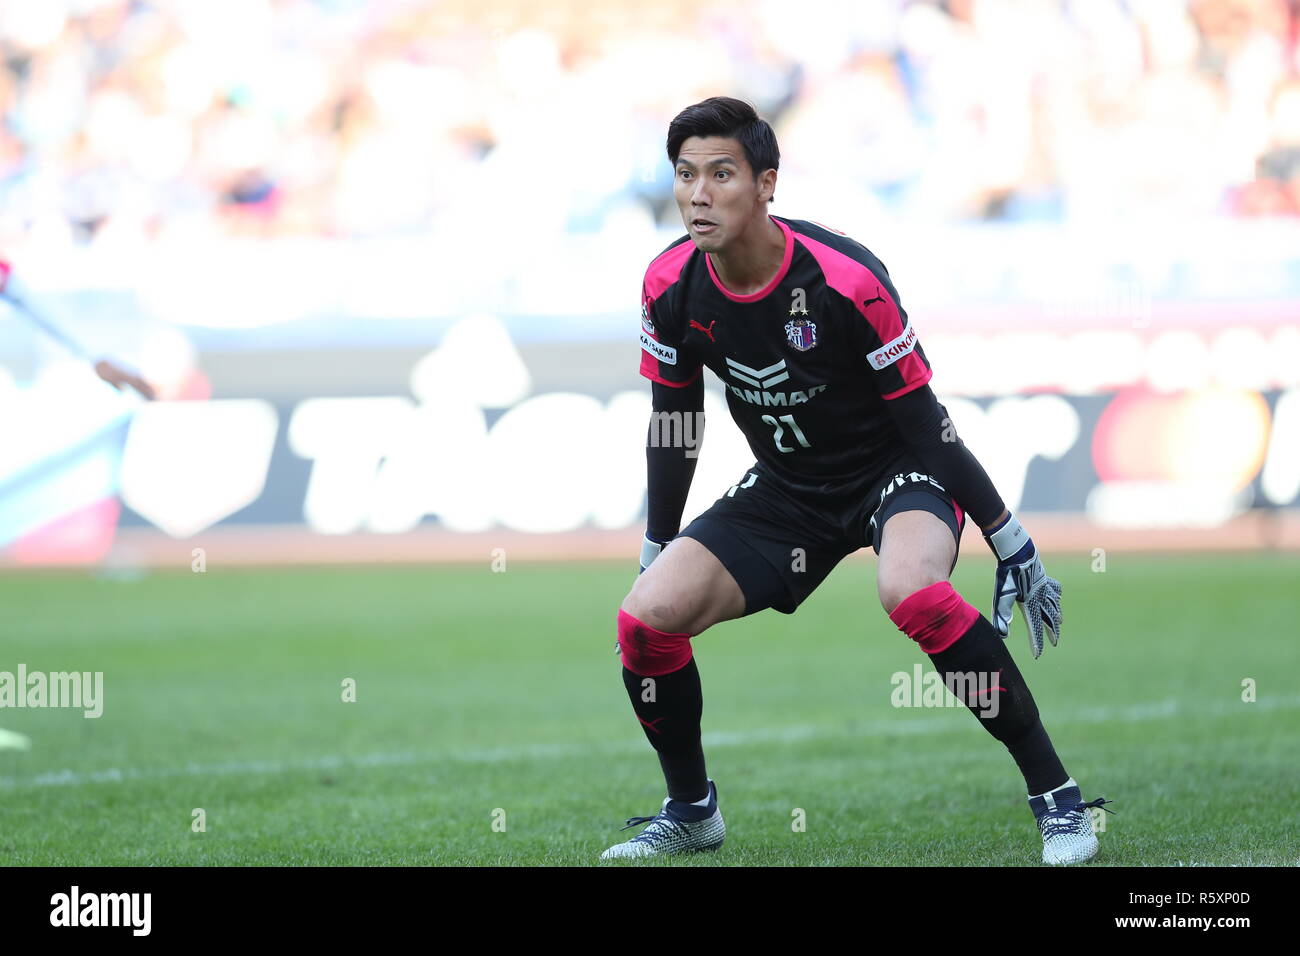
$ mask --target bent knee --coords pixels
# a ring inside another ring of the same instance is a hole
[[[621,607],[617,615],[618,629],[618,641],[623,665],[628,671],[641,676],[654,677],[674,672],[688,664],[693,654],[690,642],[691,634],[687,632],[669,632],[647,623]]]
[[[933,569],[918,567],[879,575],[878,580],[878,595],[882,605],[887,614],[892,614],[900,604],[910,596],[925,588],[948,580],[947,576]]]
[[[980,616],[978,611],[963,599],[947,580],[943,580],[926,586],[908,595],[890,611],[889,616],[898,629],[912,639],[928,654],[937,654],[947,649],[971,629]]]
[[[691,630],[694,617],[679,599],[674,599],[657,588],[646,586],[645,578],[640,578],[621,604],[620,611],[625,612],[642,623],[659,631],[673,633],[683,633]]]

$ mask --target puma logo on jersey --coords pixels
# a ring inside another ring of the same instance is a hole
[[[786,363],[783,359],[763,369],[755,369],[727,357],[725,360],[733,376],[743,382],[763,388],[770,387],[788,379],[790,374],[786,369]]]
[[[707,328],[700,323],[696,319],[691,319],[689,323],[690,327],[700,330],[710,338],[710,340],[716,342],[712,331],[713,327],[716,323],[716,320],[711,321]]]
[[[864,309],[874,303],[884,301],[884,295],[882,294],[870,299],[864,300],[863,305]]]

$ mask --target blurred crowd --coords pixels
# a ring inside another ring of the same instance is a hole
[[[783,154],[776,212],[837,208],[864,215],[947,222],[1300,215],[1300,0],[605,0],[0,0],[0,244],[42,238],[71,241],[223,235],[365,237],[465,231],[476,238],[518,228],[540,237],[672,220],[671,174],[662,150],[667,122],[682,106],[719,92],[744,97],[775,123]]]

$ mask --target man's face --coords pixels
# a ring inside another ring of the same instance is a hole
[[[757,209],[764,208],[775,184],[776,171],[770,169],[756,181],[740,143],[734,139],[712,136],[687,138],[680,148],[675,170],[674,195],[690,237],[702,252],[717,252],[726,248],[755,220]]]

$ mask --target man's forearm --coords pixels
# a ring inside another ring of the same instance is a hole
[[[1003,501],[985,470],[971,452],[959,441],[914,446],[914,451],[930,473],[941,483],[957,503],[963,507],[974,523],[987,532],[1005,518],[1008,512]]]
[[[987,532],[993,529],[1005,519],[1009,515],[1009,511],[1004,507],[1001,513],[993,521],[986,524],[981,524],[980,526],[983,531]]]
[[[911,451],[919,458],[929,474],[941,483],[953,498],[982,530],[989,530],[1005,518],[1008,512],[996,488],[983,467],[956,434],[943,406],[939,405],[928,385],[889,401],[890,408]]]
[[[653,411],[647,437],[647,537],[660,542],[669,540],[677,534],[695,470],[701,433],[703,401],[703,376],[691,384],[678,389],[656,383],[652,384]]]

